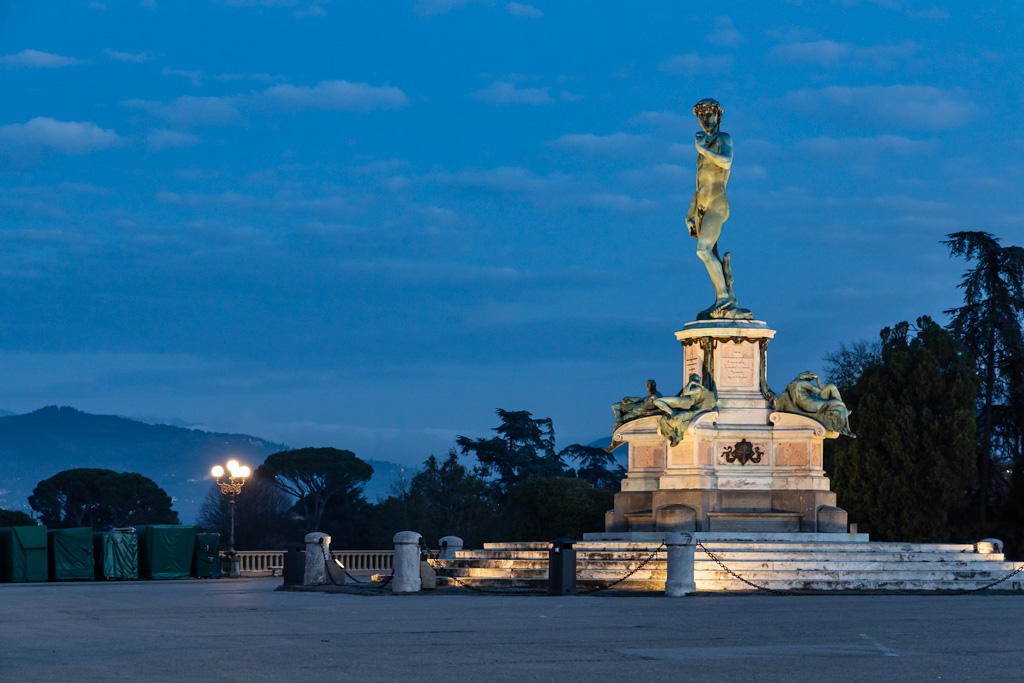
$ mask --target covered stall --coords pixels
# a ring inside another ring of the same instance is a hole
[[[139,538],[139,563],[140,577],[160,580],[189,579],[196,543],[196,530],[195,526],[179,525],[149,525],[135,527]]]
[[[114,531],[94,533],[93,537],[95,564],[95,578],[100,579],[137,579],[139,575],[138,544],[138,537],[134,532]]]
[[[48,558],[50,580],[94,580],[94,564],[92,536],[93,532],[91,527],[81,527],[79,528],[56,529],[48,531],[49,543]]]
[[[41,526],[0,527],[0,580],[7,582],[39,582],[46,581],[48,577],[47,556],[47,529]]]

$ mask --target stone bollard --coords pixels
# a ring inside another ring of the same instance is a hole
[[[463,539],[453,536],[445,536],[440,539],[440,550],[438,560],[452,560],[456,559],[456,553],[463,549]]]
[[[666,539],[667,553],[667,572],[665,588],[666,596],[677,597],[696,594],[696,587],[694,577],[694,561],[695,541],[692,534],[684,533],[670,534]]]
[[[394,576],[391,583],[393,592],[417,592],[421,590],[420,557],[420,551],[419,547],[421,534],[410,531],[405,531],[394,534],[393,541],[395,545],[394,566]]]
[[[980,540],[976,545],[976,552],[980,554],[984,554],[1003,553],[1003,543],[1001,540],[993,538],[988,538]]]
[[[303,579],[303,586],[316,586],[328,584],[327,569],[324,557],[329,557],[331,537],[325,533],[315,532],[306,535],[304,539],[306,545],[305,560],[305,569]]]

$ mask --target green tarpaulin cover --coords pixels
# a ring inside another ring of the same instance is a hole
[[[161,580],[189,578],[195,548],[196,530],[195,526],[177,525],[149,525],[135,527],[139,537],[139,568],[141,577]]]
[[[221,574],[220,549],[220,533],[196,533],[196,540],[195,555],[193,565],[193,576],[200,578],[220,578]]]
[[[92,537],[93,533],[92,528],[83,527],[81,528],[57,529],[48,531],[49,541],[49,575],[51,580],[94,580],[94,565]]]
[[[0,527],[0,555],[2,559],[0,566],[0,579],[6,582],[37,582],[46,581],[48,577],[47,558],[47,530],[44,526]]]
[[[98,532],[93,535],[95,566],[95,575],[97,579],[137,579],[139,575],[138,552],[138,537],[135,533],[117,532]]]

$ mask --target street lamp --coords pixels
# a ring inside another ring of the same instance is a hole
[[[233,578],[240,578],[239,563],[234,546],[235,498],[241,490],[246,478],[250,475],[250,467],[242,466],[235,460],[231,460],[226,463],[228,475],[225,479],[225,468],[219,465],[212,467],[211,472],[221,490],[222,494],[229,496],[230,521],[229,554],[230,567],[229,576]]]

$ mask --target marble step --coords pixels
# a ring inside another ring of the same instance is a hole
[[[737,564],[727,565],[729,569],[745,578],[756,576],[769,579],[773,577],[790,578],[784,575],[800,573],[810,574],[819,573],[830,574],[833,578],[884,573],[889,575],[945,576],[983,573],[987,575],[1000,576],[1013,571],[1021,565],[1013,563],[960,563],[947,565],[904,563],[883,564],[854,562],[848,563],[777,563],[770,565],[763,563]],[[508,577],[513,572],[516,576],[531,577],[547,576],[547,564],[532,563],[527,565],[501,566],[452,564],[436,567],[440,575]],[[577,574],[580,579],[601,578],[617,578],[636,569],[635,564],[616,563],[578,566]],[[650,562],[633,575],[664,576],[667,570],[665,563]],[[697,563],[694,570],[696,576],[725,572],[715,563]]]
[[[1003,553],[984,554],[943,552],[889,552],[873,551],[838,553],[813,553],[801,551],[779,551],[755,553],[738,550],[710,550],[721,561],[775,561],[821,559],[836,561],[893,562],[897,561],[928,562],[1004,561]],[[520,561],[547,562],[548,553],[462,551],[456,554],[457,561],[480,561],[509,562]],[[651,553],[581,552],[577,554],[577,563],[605,561],[641,561],[647,558]],[[698,548],[695,552],[695,561],[714,561]],[[666,551],[660,551],[652,561],[665,561]]]
[[[987,562],[916,563],[899,561],[882,563],[871,562],[795,561],[781,562],[742,562],[726,563],[727,567],[743,576],[754,572],[763,573],[823,571],[836,573],[867,572],[890,572],[945,573],[961,571],[1009,572],[1014,570],[1018,565],[1006,562],[995,563]],[[510,563],[478,562],[466,563],[457,562],[435,565],[440,572],[459,575],[507,575],[511,572],[519,573],[539,571],[546,572],[548,567],[546,562],[524,562]],[[578,574],[584,577],[607,573],[623,574],[634,569],[638,563],[632,562],[583,563],[577,565]],[[720,565],[712,562],[696,562],[695,572],[716,571]],[[666,572],[666,562],[651,561],[642,570]]]
[[[876,576],[856,579],[810,579],[806,577],[796,579],[753,581],[759,586],[774,590],[818,592],[833,591],[958,591],[981,589],[1001,576],[967,579],[969,578],[930,580],[917,578],[896,580]],[[538,578],[459,578],[463,584],[486,589],[526,589],[544,592],[547,588],[547,580]],[[757,589],[732,577],[722,579],[695,577],[697,591],[757,592]],[[610,590],[641,590],[664,591],[664,580],[643,580],[631,579],[620,583]],[[1016,577],[995,587],[998,591],[1024,591],[1024,581]],[[580,591],[604,585],[608,581],[590,580],[577,580],[577,587]],[[452,579],[438,576],[438,585],[460,585]]]
[[[938,543],[934,544],[870,542],[864,543],[854,543],[742,542],[701,542],[711,551],[730,549],[748,552],[778,550],[819,552],[826,551],[831,552],[896,551],[919,552],[957,552],[974,553],[975,549],[973,544]],[[572,547],[578,552],[633,552],[652,551],[660,545],[655,543],[601,542],[581,542]],[[550,543],[485,543],[482,551],[461,551],[468,552],[517,551],[549,552]]]

